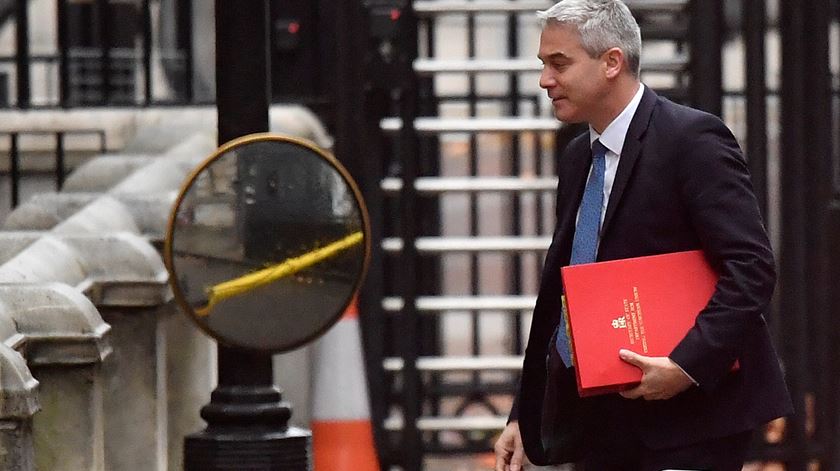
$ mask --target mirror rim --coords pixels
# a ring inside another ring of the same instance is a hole
[[[215,151],[192,170],[182,185],[176,198],[172,205],[165,233],[163,257],[168,274],[168,281],[177,304],[186,316],[206,334],[225,346],[254,351],[278,353],[294,350],[318,338],[339,321],[358,294],[367,274],[371,256],[371,230],[368,210],[358,185],[343,165],[329,152],[306,139],[276,133],[264,132],[250,134],[231,140],[219,146]],[[277,348],[260,348],[239,344],[213,331],[198,319],[196,312],[184,297],[175,272],[173,250],[173,240],[176,217],[183,201],[195,181],[202,172],[232,149],[252,143],[272,141],[301,146],[314,152],[329,165],[337,170],[352,192],[359,209],[362,224],[364,256],[361,269],[350,293],[336,313],[332,313],[326,324],[321,328],[293,343]]]

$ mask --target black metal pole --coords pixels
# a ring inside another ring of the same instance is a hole
[[[142,25],[142,49],[143,59],[144,105],[149,106],[152,102],[152,74],[151,70],[152,64],[151,58],[152,54],[152,25],[151,4],[151,0],[143,0],[141,5]]]
[[[107,152],[107,138],[106,134],[104,130],[101,130],[97,132],[97,133],[99,137],[100,149],[100,153],[104,153],[103,154]]]
[[[507,18],[508,38],[507,36],[508,55],[512,60],[519,57],[519,26],[517,14],[510,14]],[[515,253],[511,258],[512,269],[511,292],[516,293],[521,293],[523,289],[522,275],[525,269],[524,257],[522,253]],[[523,236],[522,222],[523,202],[522,193],[512,193],[511,203],[512,207],[512,233],[517,236]],[[520,116],[519,74],[511,72],[508,78],[508,87],[511,98],[510,105],[510,116]],[[520,311],[511,316],[512,354],[519,354],[522,350],[522,315]],[[511,135],[511,175],[519,177],[521,173],[521,135],[516,133]],[[535,159],[533,163],[535,174],[539,174],[539,160]]]
[[[332,86],[336,102],[335,151],[358,183],[370,211],[371,240],[374,247],[380,246],[386,229],[385,215],[386,199],[379,182],[384,178],[385,160],[379,124],[381,118],[387,115],[384,94],[375,84],[373,77],[364,75],[367,69],[375,77],[379,70],[370,66],[371,55],[364,61],[358,59],[366,55],[368,44],[368,32],[365,28],[367,11],[359,1],[343,0],[329,3],[328,8],[333,9],[335,21],[331,27],[335,34],[336,60],[336,76],[343,77]],[[367,279],[359,294],[359,320],[362,332],[375,443],[380,455],[380,462],[386,470],[393,457],[387,454],[389,442],[387,433],[382,425],[390,412],[390,401],[388,383],[382,364],[386,355],[385,345],[390,331],[386,324],[389,314],[383,311],[381,300],[385,292],[385,258],[381,250],[372,250]]]
[[[19,200],[19,185],[20,181],[19,160],[18,135],[17,133],[10,133],[10,169],[11,207],[13,208],[17,207]]]
[[[59,58],[58,68],[59,82],[59,106],[63,108],[69,108],[70,105],[69,86],[68,39],[67,16],[67,0],[57,0],[57,42]]]
[[[805,188],[807,227],[807,262],[808,280],[805,298],[808,302],[809,332],[807,365],[812,366],[806,371],[813,372],[830,371],[831,358],[836,356],[828,337],[835,324],[834,309],[829,303],[828,292],[837,287],[837,282],[830,279],[825,261],[836,248],[829,245],[830,235],[826,233],[827,209],[831,199],[833,187],[832,132],[836,125],[832,126],[832,104],[830,59],[830,36],[829,31],[832,0],[810,0],[803,9],[805,29],[804,70],[807,85],[804,92],[805,108],[808,117],[805,129],[805,143],[807,151],[803,156],[806,172],[805,178],[809,183]],[[818,458],[822,462],[838,438],[831,435],[833,419],[828,411],[829,403],[835,398],[836,392],[831,390],[832,380],[828,374],[810,374],[808,386],[816,402],[814,419],[817,432],[810,440],[822,448]]]
[[[779,282],[780,315],[777,319],[783,333],[777,340],[786,369],[795,373],[786,376],[796,412],[788,421],[785,443],[789,451],[786,469],[793,471],[806,471],[808,460],[808,441],[805,431],[807,379],[809,368],[807,351],[809,319],[807,295],[808,290],[807,249],[808,234],[807,205],[804,189],[808,186],[805,155],[808,150],[805,131],[810,122],[805,104],[805,90],[808,85],[805,73],[806,50],[809,46],[805,38],[808,26],[805,20],[802,5],[797,2],[781,2],[780,7],[780,24],[782,51],[782,86],[781,141],[782,151],[781,174],[781,240]]]
[[[208,423],[207,429],[185,439],[184,470],[189,471],[218,471],[236,469],[309,471],[310,432],[287,426],[292,412],[288,404],[281,402],[281,392],[273,385],[271,355],[265,352],[249,351],[219,345],[218,350],[219,385],[212,394],[211,403],[202,408],[201,415]],[[219,144],[250,133],[267,131],[269,122],[268,34],[269,0],[246,2],[231,0],[215,0],[218,131]]]
[[[765,0],[742,0],[743,31],[746,51],[746,85],[747,135],[746,144],[748,163],[755,192],[761,213],[767,225],[768,216],[767,197],[767,112],[766,99],[767,95],[765,54],[766,10]]]
[[[56,191],[60,191],[63,185],[65,178],[65,161],[64,132],[57,132],[56,134],[55,177],[55,184]]]
[[[110,15],[109,0],[97,0],[97,10],[99,25],[100,55],[100,73],[101,81],[100,85],[101,99],[100,104],[105,105],[110,101],[111,76],[110,35],[109,29]]]
[[[722,115],[722,44],[724,32],[723,11],[723,5],[722,0],[692,0],[690,5],[691,11],[690,33],[691,49],[691,91],[690,98],[693,106],[718,116]]]
[[[838,396],[840,389],[840,362],[836,358],[828,375],[833,380],[832,385],[833,394],[825,408],[825,414],[831,414],[833,420],[831,441],[826,452],[825,469],[831,471],[840,471],[840,434],[840,410]],[[829,206],[828,211],[829,215],[825,233],[828,239],[825,246],[835,248],[840,246],[840,200],[835,194],[835,199]],[[840,253],[834,250],[830,253],[828,264],[830,268],[829,279],[840,280]],[[832,289],[828,291],[829,296],[828,301],[831,306],[840,306],[840,290]],[[837,345],[840,340],[840,334],[837,330],[832,328],[829,334],[833,344]]]
[[[824,414],[830,414],[832,422],[830,440],[827,446],[825,460],[822,464],[827,471],[840,471],[840,401],[837,396],[840,391],[840,362],[835,355],[831,370],[825,375],[832,379],[831,388],[833,394],[823,408]],[[840,280],[840,253],[835,249],[840,246],[840,199],[836,193],[834,199],[829,206],[825,233],[827,237],[825,247],[832,248],[826,262],[829,269],[828,279]],[[829,306],[840,306],[840,290],[835,289],[828,289],[827,300]],[[833,345],[840,343],[840,332],[832,328],[827,331]]]
[[[397,88],[402,126],[399,136],[400,158],[403,182],[399,204],[400,216],[400,236],[404,242],[400,260],[401,264],[399,291],[403,299],[402,318],[398,332],[402,341],[402,356],[404,361],[402,402],[404,423],[402,446],[404,471],[421,471],[423,467],[423,437],[417,425],[421,410],[422,384],[417,366],[418,352],[420,343],[419,332],[420,319],[416,307],[419,261],[419,257],[414,242],[419,231],[416,223],[417,207],[417,196],[414,186],[419,173],[419,139],[413,123],[418,114],[417,78],[413,70],[413,63],[417,55],[417,23],[413,9],[409,5],[403,12],[405,31],[400,35],[399,56],[400,80]]]
[[[479,195],[471,191],[468,195],[469,201],[469,214],[468,221],[469,235],[475,237],[479,235],[480,229]],[[481,352],[481,311],[475,310],[470,312],[471,316],[471,356],[479,356]],[[468,174],[472,177],[477,177],[480,173],[478,168],[479,154],[479,142],[477,133],[470,133],[469,138],[469,145]],[[470,253],[470,295],[477,296],[480,292],[480,273],[479,253]],[[477,78],[475,74],[470,74],[468,78],[468,93],[469,117],[478,118]],[[468,40],[468,57],[473,60],[476,56],[476,14],[470,14],[467,18]],[[474,371],[471,378],[471,394],[477,393],[481,390],[480,379],[480,372]]]
[[[443,349],[440,340],[440,321],[438,316],[421,316],[419,335],[421,340],[419,355],[441,356]],[[438,116],[440,112],[435,90],[434,77],[418,77],[418,116]],[[437,174],[440,166],[441,147],[438,136],[425,136],[420,147],[420,174]],[[441,272],[440,264],[444,263],[443,258],[436,260],[432,257],[422,257],[418,268],[421,281],[417,288],[418,292],[440,292],[437,274]],[[429,404],[429,415],[440,416],[443,403],[441,391],[442,375],[432,374],[427,377],[424,396]],[[420,198],[417,208],[421,219],[421,227],[433,230],[440,228],[439,213],[439,201],[429,198]],[[420,44],[420,29],[425,29],[426,57],[436,57],[436,48],[435,17],[418,18],[418,28],[414,31],[418,36],[415,41]],[[427,445],[431,447],[440,447],[442,432],[433,432]],[[460,407],[464,407],[468,402],[464,402]]]
[[[28,15],[28,0],[16,0],[16,54],[15,58],[16,70],[17,94],[17,107],[21,109],[28,109],[31,104],[30,75],[30,57],[29,38]]]
[[[183,98],[185,103],[191,103],[193,99],[193,72],[194,66],[193,62],[192,19],[192,0],[179,0],[177,3],[178,9],[177,14],[178,30],[178,38],[177,45],[183,50],[184,56],[184,94]]]

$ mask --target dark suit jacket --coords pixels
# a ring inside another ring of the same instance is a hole
[[[558,163],[557,224],[545,263],[525,357],[520,388],[510,418],[518,420],[527,456],[537,465],[576,460],[587,447],[587,438],[567,432],[610,425],[594,424],[602,401],[625,401],[618,406],[626,409],[633,429],[645,445],[654,449],[685,445],[752,429],[776,417],[791,414],[792,406],[762,313],[769,303],[775,283],[775,265],[744,160],[735,138],[716,116],[670,102],[647,88],[628,130],[602,228],[598,257],[601,261],[701,249],[721,276],[714,294],[690,331],[669,356],[700,384],[667,401],[626,400],[615,396],[582,399],[577,396],[573,371],[546,364],[550,340],[558,322],[562,290],[560,267],[569,264],[576,215],[591,164],[588,132],[576,138],[566,147]],[[731,367],[736,358],[741,366],[734,374]]]

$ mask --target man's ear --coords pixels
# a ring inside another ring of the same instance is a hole
[[[608,50],[602,55],[605,65],[605,70],[607,78],[612,79],[618,76],[626,66],[624,54],[620,48],[615,47]]]

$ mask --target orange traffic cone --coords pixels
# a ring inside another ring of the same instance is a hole
[[[311,426],[313,437],[314,471],[376,471],[380,469],[374,446],[358,319],[358,312],[355,300],[339,322],[315,344],[313,403],[312,412],[313,416]]]

